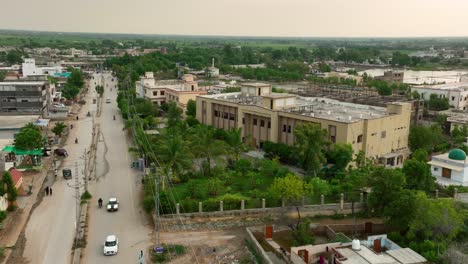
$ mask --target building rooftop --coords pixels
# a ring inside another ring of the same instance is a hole
[[[276,98],[291,97],[295,97],[295,104],[291,107],[275,111],[280,111],[318,118],[342,122],[350,123],[365,119],[371,119],[383,117],[388,115],[386,108],[380,107],[356,104],[343,102],[327,98],[313,97],[304,97],[288,94],[276,93],[272,93],[263,97],[268,98],[273,98],[279,96]],[[262,96],[251,96],[245,95],[240,92],[233,93],[228,93],[212,95],[206,95],[202,97],[211,98],[239,104],[263,107],[262,103]]]
[[[254,82],[250,82],[252,83],[242,83],[241,86],[246,86],[257,87],[261,87],[270,86],[270,84],[264,83]]]
[[[19,116],[0,116],[0,130],[16,130],[21,128],[28,123],[32,123],[36,121],[39,117],[38,115],[23,115]]]
[[[434,89],[435,90],[451,90],[464,91],[468,91],[468,82],[464,81],[466,82],[449,83],[445,84],[428,85],[424,85],[412,86],[415,88]]]
[[[377,254],[373,251],[366,247],[362,246],[360,250],[357,251],[350,248],[351,247],[335,248],[335,250],[348,259],[341,261],[342,264],[363,264],[367,263],[374,264],[398,264],[399,262],[390,256],[385,254]]]
[[[0,82],[0,86],[13,85],[18,86],[22,86],[39,85],[43,85],[46,83],[43,81],[20,81],[16,82]]]
[[[386,253],[394,258],[399,261],[399,263],[405,264],[420,263],[426,262],[427,260],[416,252],[409,248],[402,248],[400,249],[390,250],[386,252]]]

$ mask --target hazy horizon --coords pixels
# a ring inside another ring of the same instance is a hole
[[[393,0],[387,3],[374,0],[355,0],[351,1],[331,0],[324,2],[313,0],[201,0],[197,1],[183,0],[82,0],[78,2],[67,0],[25,0],[24,4],[29,8],[24,8],[20,12],[4,12],[0,18],[0,27],[7,30],[43,31],[56,32],[114,34],[171,35],[190,36],[265,37],[334,38],[389,38],[464,37],[468,36],[466,13],[468,9],[468,1],[460,0],[447,0],[442,3],[438,0]],[[15,10],[17,3],[7,2],[2,4],[3,10]]]

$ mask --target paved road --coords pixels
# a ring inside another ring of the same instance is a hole
[[[98,144],[96,172],[97,178],[91,189],[93,195],[92,206],[89,213],[90,217],[87,244],[82,263],[137,263],[138,251],[146,249],[149,245],[151,230],[150,222],[142,210],[139,197],[142,191],[141,176],[130,167],[132,159],[128,153],[129,147],[121,118],[118,112],[116,101],[117,93],[111,76],[104,76],[105,99],[110,98],[112,103],[104,103],[101,117],[99,122],[101,127],[101,133]],[[119,253],[114,256],[103,256],[103,244],[105,237],[110,234],[115,234],[119,239]],[[118,197],[120,204],[120,211],[111,213],[97,207],[97,200],[101,196],[105,204],[110,197]],[[117,120],[113,121],[113,114]]]
[[[26,258],[32,263],[69,263],[72,245],[75,232],[76,207],[75,206],[74,189],[67,186],[67,184],[74,184],[74,180],[63,180],[60,172],[57,180],[52,186],[52,181],[49,181],[53,190],[53,196],[46,196],[39,206],[35,209],[28,222],[25,233],[27,241],[23,255]],[[87,103],[82,109],[79,121],[73,121],[74,128],[70,132],[66,146],[69,156],[61,161],[61,166],[72,169],[73,177],[76,177],[75,172],[75,162],[79,162],[79,168],[80,174],[83,169],[84,161],[79,158],[83,155],[85,148],[89,148],[91,142],[92,130],[92,118],[85,115],[88,111],[95,111],[97,106],[90,103],[96,95],[93,89],[89,89],[87,96]],[[74,143],[75,138],[79,139],[79,144]]]

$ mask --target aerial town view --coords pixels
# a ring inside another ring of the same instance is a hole
[[[1,1],[0,24],[0,264],[149,264],[153,263],[208,264],[468,264],[468,0],[394,0],[390,1],[362,0],[236,0],[92,0]]]

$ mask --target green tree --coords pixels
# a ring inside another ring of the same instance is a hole
[[[450,108],[450,106],[448,98],[441,98],[436,94],[431,94],[429,100],[425,102],[425,105],[431,110],[441,111],[446,110]]]
[[[192,128],[192,136],[191,143],[193,152],[197,158],[204,158],[207,163],[206,172],[204,169],[204,175],[210,175],[213,157],[214,158],[221,155],[226,153],[226,145],[223,141],[215,139],[215,129],[211,127],[203,125],[198,125]]]
[[[352,161],[354,152],[351,144],[337,143],[336,142],[327,152],[327,159],[328,163],[331,163],[335,165],[333,167],[334,171],[343,171],[347,168],[348,164]]]
[[[387,223],[392,227],[400,230],[403,234],[407,232],[411,223],[416,219],[418,207],[423,206],[427,199],[426,195],[422,192],[418,192],[406,189],[405,188],[395,200],[391,201],[385,209],[383,213]]]
[[[421,96],[418,91],[412,91],[411,95],[412,99],[420,99],[421,97]]]
[[[293,241],[293,245],[296,246],[310,245],[315,243],[315,238],[310,228],[310,220],[305,220],[307,221],[303,221],[298,224],[296,229],[292,231]]]
[[[10,203],[9,207],[11,207],[13,202],[16,201],[17,197],[17,190],[15,186],[11,175],[9,171],[5,172],[2,178],[2,184],[0,187],[0,191],[1,195],[8,194],[8,198],[7,198]]]
[[[167,123],[169,128],[172,128],[178,126],[182,121],[182,110],[179,108],[177,106],[175,102],[171,102],[167,104],[168,111],[167,112]]]
[[[11,65],[14,64],[18,64],[22,63],[23,59],[22,58],[23,53],[17,50],[13,50],[8,53],[6,58],[7,62]]]
[[[445,199],[438,199],[436,200],[428,200],[423,204],[421,206],[417,207],[415,220],[410,225],[410,230],[421,239],[425,239],[437,241],[444,241],[449,242],[456,237],[456,236],[461,230],[463,226],[463,221],[461,213],[457,210],[455,202],[453,200]]]
[[[187,108],[186,113],[187,116],[195,117],[196,115],[196,101],[195,101],[191,99],[190,99],[187,104]]]
[[[81,89],[84,85],[84,77],[82,71],[78,69],[73,69],[71,72],[71,74],[67,81],[67,83],[68,83]]]
[[[321,62],[320,64],[319,62],[319,70],[322,72],[329,72],[331,71],[331,67],[326,63],[325,62]]]
[[[6,76],[6,72],[2,71],[0,71],[0,82],[4,81],[4,80]]]
[[[316,176],[322,165],[326,160],[323,151],[327,144],[327,132],[321,129],[319,125],[314,124],[310,123],[305,123],[297,126],[294,132],[295,138],[295,143],[296,153],[303,168],[306,172],[315,174]]]
[[[440,144],[443,138],[442,131],[440,126],[434,125],[430,127],[422,126],[415,126],[411,127],[409,137],[409,145],[412,150],[423,149],[428,152],[432,152],[432,151],[436,145]]]
[[[62,122],[57,122],[53,128],[52,127],[52,132],[59,137],[61,137],[64,131],[67,126],[68,125],[66,125]]]
[[[466,125],[462,125],[464,126],[455,126],[451,132],[451,135],[457,145],[459,146],[463,145],[463,144],[468,136],[468,126]]]
[[[31,150],[38,149],[43,147],[45,142],[45,139],[40,131],[37,127],[30,123],[21,129],[19,133],[16,135],[15,140],[15,148],[25,150]],[[33,129],[31,125],[35,127]]]
[[[273,183],[270,187],[269,190],[272,196],[276,198],[284,199],[288,201],[299,201],[303,197],[311,194],[312,190],[310,184],[304,182],[301,177],[298,176],[291,173],[289,173],[284,177],[280,178],[276,178]]]
[[[235,129],[234,128],[227,131],[225,140],[229,147],[229,152],[231,153],[235,161],[239,160],[240,154],[248,150],[248,148],[246,144],[242,141],[242,130],[241,128]]]
[[[192,155],[189,149],[189,143],[183,139],[183,137],[178,133],[169,133],[167,130],[164,135],[157,145],[158,150],[156,154],[159,160],[163,165],[166,169],[167,176],[172,180],[177,180],[180,176],[183,173],[187,170],[192,166]]]
[[[95,88],[97,93],[102,97],[102,96],[104,93],[104,87],[100,85],[97,85]]]
[[[133,100],[133,104],[134,110],[140,117],[145,118],[149,116],[153,117],[156,116],[158,110],[158,106],[151,102],[150,100],[142,98],[136,98]]]
[[[411,189],[421,190],[427,192],[432,192],[435,188],[435,177],[433,177],[431,172],[430,167],[425,160],[417,160],[427,156],[427,152],[423,150],[419,150],[416,156],[406,161],[403,166],[403,171],[406,177],[407,187]]]
[[[398,198],[406,185],[405,179],[405,175],[400,170],[396,169],[390,169],[379,167],[374,170],[370,176],[370,182],[372,190],[369,197],[368,204],[369,208],[373,210],[377,215],[382,215],[387,205]]]

